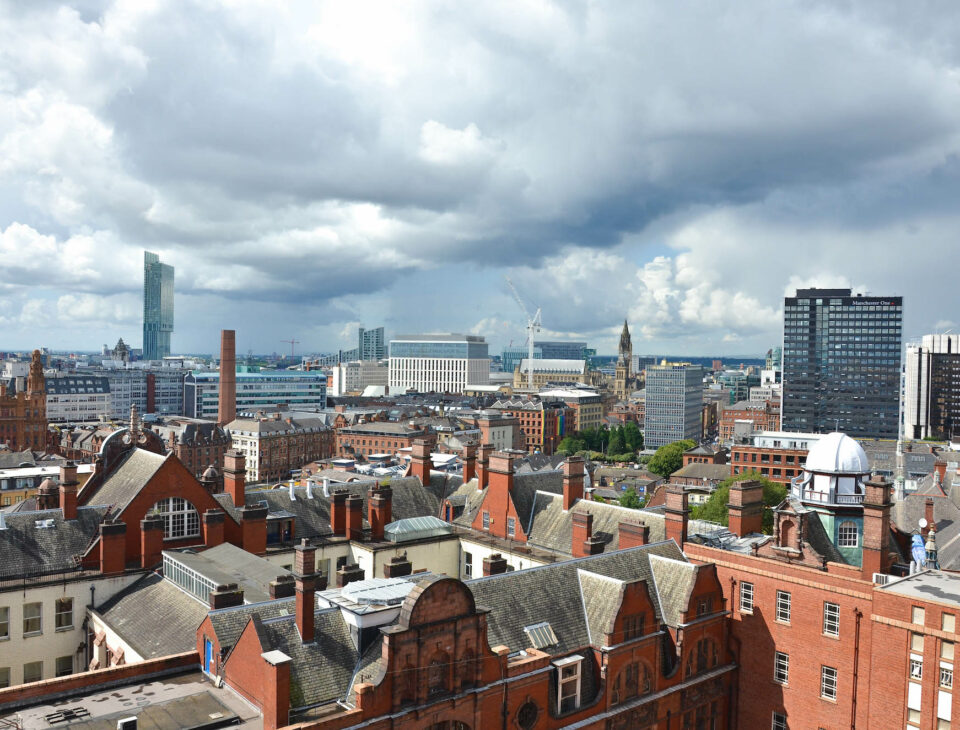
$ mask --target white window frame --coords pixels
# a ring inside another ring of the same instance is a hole
[[[821,698],[834,701],[837,699],[838,677],[838,669],[825,665],[821,665],[821,671],[820,694]]]
[[[834,637],[839,637],[840,609],[839,604],[828,602],[824,602],[823,607],[823,635]]]
[[[466,579],[472,578],[473,565],[472,560],[473,556],[472,553],[464,551],[464,575]]]
[[[745,613],[752,614],[754,607],[754,583],[741,581],[739,595],[739,609],[741,613]]]
[[[10,632],[9,619],[10,611],[9,607],[3,606],[5,607],[0,607],[0,640],[10,640]]]
[[[953,685],[953,665],[941,661],[939,669],[939,686],[944,689],[952,689]]]
[[[32,602],[23,604],[23,636],[32,636],[42,634],[43,629],[42,622],[42,603],[38,602]],[[36,628],[28,628],[28,622],[36,621]],[[34,615],[32,608],[36,606],[36,614]],[[31,609],[28,616],[28,608]]]
[[[787,685],[789,681],[789,656],[787,653],[776,651],[774,665],[774,682],[783,685]]]
[[[787,720],[786,716],[782,713],[775,711],[772,713],[771,730],[788,730]]]
[[[791,619],[792,599],[790,592],[777,590],[776,595],[776,621],[789,624]]]
[[[180,497],[171,497],[159,501],[154,505],[152,512],[157,513],[164,520],[164,540],[176,540],[200,536],[200,514],[190,501]]]
[[[484,511],[482,514],[482,529],[486,530],[490,530],[490,515],[488,511]]]
[[[583,659],[582,655],[572,655],[553,662],[553,666],[557,669],[557,684],[556,711],[558,715],[567,714],[580,708],[581,700],[581,685],[582,675],[581,668]],[[574,706],[565,711],[563,709],[563,699],[571,697],[574,701]],[[573,687],[573,694],[564,695],[565,687]]]
[[[922,680],[923,674],[923,659],[922,655],[915,654],[911,654],[909,660],[909,667],[908,671],[910,679],[917,680]]]
[[[73,618],[74,613],[73,608],[73,597],[62,597],[55,600],[55,630],[62,631],[73,629],[74,625]],[[62,608],[64,604],[68,605],[67,609]]]
[[[859,546],[859,531],[855,522],[847,520],[840,523],[838,527],[837,538],[838,547],[845,548],[855,548]]]
[[[515,537],[516,533],[516,520],[512,517],[507,517],[507,535],[510,537]]]

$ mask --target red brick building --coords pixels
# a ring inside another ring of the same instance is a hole
[[[415,439],[424,437],[425,429],[400,422],[378,421],[371,423],[360,423],[350,426],[345,426],[336,430],[336,456],[357,459],[361,461],[374,454],[385,454],[396,455],[400,450],[411,448]]]
[[[692,463],[713,464],[727,464],[727,452],[724,448],[707,445],[701,445],[688,450],[683,453],[683,461],[682,466],[686,466]]]
[[[500,400],[494,403],[491,409],[518,420],[520,429],[523,436],[520,448],[524,449],[531,453],[539,452],[548,455],[552,455],[564,437],[575,430],[576,416],[574,409],[561,402],[551,403],[529,400],[512,399],[514,400]]]
[[[15,393],[9,392],[6,385],[0,384],[0,444],[6,445],[11,451],[34,450],[46,450],[48,437],[47,430],[45,381],[40,350],[33,350],[31,363],[25,390]]]
[[[787,486],[792,478],[801,475],[808,452],[802,449],[774,448],[735,443],[731,448],[730,465],[731,475],[755,471],[773,481]]]
[[[721,441],[729,441],[733,439],[737,422],[750,422],[750,431],[772,431],[780,428],[780,403],[775,401],[756,402],[752,401],[739,401],[724,409],[720,415],[719,430],[719,437]]]

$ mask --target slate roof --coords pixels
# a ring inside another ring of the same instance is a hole
[[[332,534],[330,526],[330,498],[323,495],[322,486],[313,486],[312,490],[313,498],[308,498],[306,487],[294,487],[296,499],[290,500],[290,488],[248,491],[245,496],[246,505],[250,506],[262,501],[267,503],[268,514],[289,513],[295,516],[296,538],[313,538]],[[457,475],[433,472],[428,485],[424,488],[417,477],[399,477],[391,480],[392,500],[391,515],[393,521],[415,517],[439,515],[442,495],[454,491],[460,486],[462,478]],[[367,493],[377,480],[365,480],[331,485],[331,495],[334,488],[345,489],[348,493],[363,497],[363,513],[366,526],[367,506]],[[235,520],[239,520],[239,514],[228,494],[213,495],[218,502]]]
[[[196,649],[196,631],[207,614],[208,606],[192,597],[156,573],[151,573],[144,576],[98,607],[96,611],[109,626],[145,660]]]
[[[113,513],[120,513],[157,472],[164,463],[167,457],[138,448],[133,448],[125,455],[122,461],[105,480],[96,491],[88,497],[84,494],[84,504],[89,505],[101,505],[114,508]]]
[[[612,504],[581,499],[568,511],[564,513],[562,495],[538,492],[526,527],[529,544],[569,555],[572,549],[573,514],[587,512],[593,515],[592,534],[604,542],[604,553],[616,550],[619,546],[619,522],[629,522],[643,524],[649,527],[649,542],[657,542],[665,539],[665,523],[663,514],[659,512],[631,509]]]
[[[0,452],[0,469],[7,469],[19,467],[22,464],[36,465],[36,459],[31,449],[18,452]]]
[[[0,580],[27,575],[49,574],[75,570],[78,564],[78,558],[84,553],[91,542],[99,533],[99,526],[106,509],[99,507],[80,507],[76,520],[65,521],[59,508],[51,510],[9,513],[3,516],[5,529],[0,529]],[[38,528],[35,523],[41,520],[53,520],[52,527]]]
[[[690,595],[695,584],[698,568],[684,560],[671,559],[653,554],[650,558],[650,565],[660,602],[664,622],[671,626],[676,626],[682,623],[684,612],[688,609]]]
[[[580,569],[577,573],[587,621],[588,632],[591,644],[595,646],[606,646],[606,633],[612,633],[613,623],[622,600],[622,594],[624,582],[585,571]]]
[[[290,571],[228,543],[223,543],[217,546],[198,552],[191,550],[171,552],[171,557],[219,585],[237,583],[244,592],[244,599],[251,604],[269,600],[269,584],[279,576],[292,574]]]
[[[592,557],[584,558],[476,579],[465,583],[473,593],[478,607],[488,608],[488,637],[490,646],[505,645],[512,651],[519,651],[529,647],[529,639],[523,628],[547,620],[558,637],[558,644],[543,650],[557,657],[590,645],[590,632],[578,570],[623,581],[648,580],[648,588],[658,621],[666,622],[657,589],[669,597],[677,594],[672,588],[673,574],[665,572],[656,588],[651,580],[651,556],[659,555],[685,563],[683,554],[673,540]],[[668,606],[667,617],[673,617],[677,613]],[[593,616],[600,616],[604,612],[596,607]]]
[[[469,528],[480,509],[487,490],[478,490],[476,477],[469,482],[463,483],[451,492],[447,498],[454,509],[453,520],[455,524]]]
[[[262,620],[268,620],[282,616],[295,616],[295,596],[256,604],[249,604],[210,611],[208,615],[215,633],[222,649],[229,650],[235,645],[253,614],[259,615]]]
[[[917,491],[906,495],[903,500],[894,503],[891,513],[891,520],[899,531],[908,535],[919,529],[919,520],[926,517],[926,501],[928,497],[933,498],[934,518],[937,528],[936,539],[938,550],[938,560],[943,570],[960,570],[960,540],[954,540],[960,533],[960,479],[956,479],[956,472],[947,471],[942,488],[947,496],[933,496],[942,492],[935,484],[932,477],[924,478]]]
[[[381,634],[371,643],[360,658],[355,668],[354,673],[344,699],[352,707],[355,703],[355,687],[359,684],[365,682],[371,682],[378,677],[380,669],[380,661],[382,657],[382,644],[383,638]]]
[[[526,529],[529,524],[538,492],[543,492],[562,495],[563,491],[563,477],[561,472],[534,472],[525,474],[515,474],[511,495],[520,523]]]
[[[715,464],[692,462],[671,474],[671,477],[680,477],[721,481],[731,476],[731,468],[729,464]]]
[[[349,628],[339,608],[331,608],[315,612],[315,642],[306,645],[302,642],[293,616],[263,620],[261,639],[265,651],[279,650],[291,658],[290,694],[292,708],[305,707],[334,701],[344,695],[350,685],[358,659],[358,653],[350,636]]]

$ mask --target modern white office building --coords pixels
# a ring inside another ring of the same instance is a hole
[[[107,378],[85,374],[79,375],[72,374],[46,378],[46,408],[47,420],[52,423],[73,423],[96,422],[110,417],[112,413],[111,390]]]
[[[703,382],[703,367],[686,364],[664,363],[646,368],[644,444],[649,448],[656,448],[683,439],[699,440],[702,432]]]
[[[330,395],[337,396],[361,392],[369,386],[388,386],[389,369],[386,363],[382,363],[375,361],[353,361],[335,365],[330,369],[331,377],[331,384]]]
[[[390,342],[389,373],[390,394],[401,394],[409,391],[462,393],[467,385],[484,385],[489,383],[490,363],[487,344],[482,336],[451,334],[438,334],[401,335]]]

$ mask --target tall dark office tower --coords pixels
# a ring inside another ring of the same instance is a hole
[[[386,352],[384,336],[384,328],[380,327],[373,329],[365,329],[361,326],[358,331],[358,360],[382,360],[387,356]]]
[[[797,289],[796,296],[784,298],[784,318],[782,431],[825,433],[839,430],[855,438],[898,438],[902,321],[902,297],[853,296],[850,289],[814,289]]]
[[[158,360],[170,354],[170,337],[174,327],[174,267],[161,263],[157,254],[145,251],[144,260],[143,359],[148,360]]]

